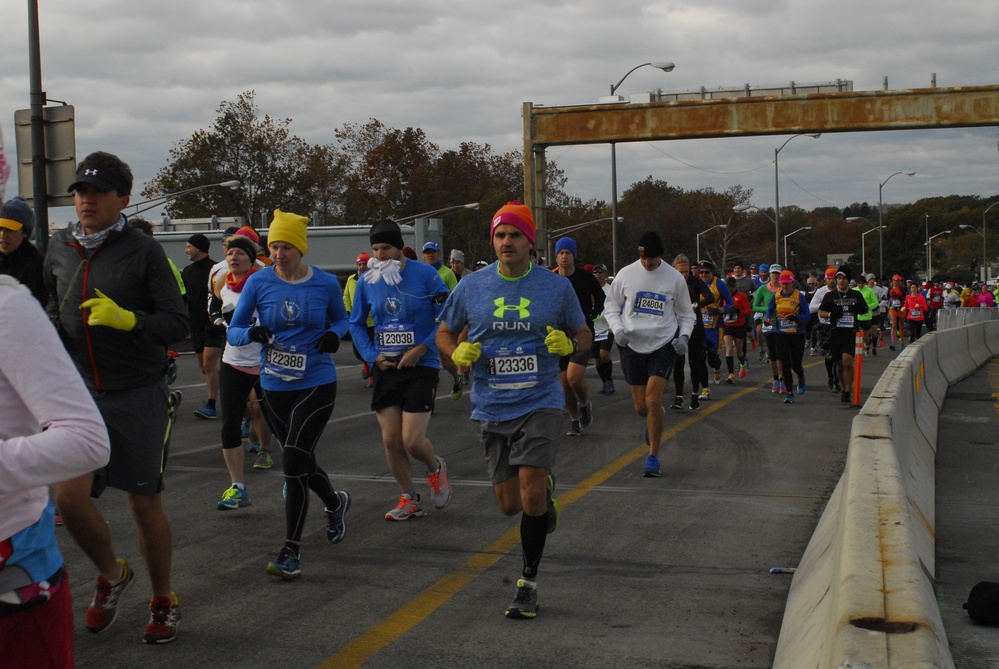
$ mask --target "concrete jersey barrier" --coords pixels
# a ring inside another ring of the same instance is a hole
[[[954,667],[933,586],[935,567],[935,464],[937,421],[948,387],[971,374],[999,352],[999,321],[984,318],[976,324],[930,333],[905,349],[885,371],[853,423],[844,472],[823,513],[792,580],[773,666],[777,669],[839,669],[846,667],[898,669]]]

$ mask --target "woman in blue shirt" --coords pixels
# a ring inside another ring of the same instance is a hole
[[[330,354],[336,352],[349,324],[337,278],[301,261],[307,252],[306,217],[276,210],[267,236],[273,265],[252,275],[247,281],[227,333],[228,343],[238,346],[254,341],[262,344],[261,367],[262,403],[271,429],[282,445],[283,464],[286,486],[286,542],[276,559],[268,564],[267,573],[293,580],[300,575],[299,546],[308,509],[310,489],[324,501],[328,524],[327,537],[330,543],[340,543],[345,533],[344,516],[351,502],[346,491],[335,491],[326,472],[317,465],[315,449],[332,412],[336,395],[336,369]],[[255,310],[257,314],[256,324],[251,320]]]

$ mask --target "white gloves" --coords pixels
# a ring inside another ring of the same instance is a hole
[[[399,284],[402,280],[400,268],[401,268],[401,262],[397,260],[393,260],[379,261],[372,257],[368,262],[369,270],[362,275],[368,283],[373,284],[383,278],[388,285],[393,286]]]

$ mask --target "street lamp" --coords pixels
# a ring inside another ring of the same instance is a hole
[[[549,230],[547,241],[547,254],[546,258],[551,259],[551,242],[553,237],[558,238],[566,235],[574,231],[593,224],[610,221],[611,217],[605,217],[572,225],[554,230]],[[617,222],[622,222],[623,218],[618,217]]]
[[[705,234],[717,228],[725,229],[728,227],[727,224],[718,224],[702,232],[697,233],[695,238],[696,244],[696,262],[700,262],[701,257],[700,252],[700,237]]]
[[[780,209],[779,200],[778,159],[779,152],[792,140],[797,137],[806,136],[817,139],[821,136],[821,133],[811,134],[802,133],[791,136],[778,148],[774,150],[775,184],[775,256],[779,247],[780,236],[779,231],[779,213]],[[785,256],[785,265],[788,259]]]
[[[612,263],[614,275],[618,271],[617,248],[617,190],[616,167],[616,142],[611,142],[611,157],[612,161],[611,174],[612,195],[611,210],[612,232]],[[636,70],[648,66],[653,67],[667,73],[673,71],[675,63],[665,61],[644,63],[634,67],[625,74],[617,83],[610,86],[610,96],[614,97],[619,87],[630,74]],[[613,102],[624,101],[619,98]]]
[[[987,273],[985,269],[985,245],[984,222],[984,213],[983,215],[983,231],[979,231],[972,226],[964,224],[959,225],[959,229],[960,228],[971,230],[978,234],[982,237],[983,241],[983,262],[982,281],[985,282],[987,281]]]
[[[790,233],[784,236],[784,267],[788,269],[789,263],[789,259],[787,245],[787,239],[793,235],[798,233],[804,231],[812,229],[811,226],[806,226],[793,231]]]
[[[144,201],[129,205],[131,207],[137,207],[138,209],[129,215],[135,216],[141,213],[163,205],[170,201],[187,194],[215,187],[228,188],[234,190],[239,188],[241,184],[239,180],[233,180],[212,184],[202,185],[177,192],[164,195]]]
[[[427,218],[455,210],[464,209],[477,210],[481,205],[477,202],[460,205],[454,205],[409,216],[393,219],[397,223],[403,223],[423,218]]]
[[[880,226],[876,226],[871,230],[862,233],[862,274],[866,275],[865,236],[870,233],[876,230],[880,230]],[[849,222],[863,221],[871,225],[875,225],[868,219],[861,216],[855,216],[853,217],[847,217],[845,220]]]
[[[983,281],[986,282],[990,279],[990,267],[986,260],[986,244],[985,240],[986,230],[986,215],[988,211],[999,204],[999,202],[995,202],[983,211],[982,220],[983,252]]]
[[[893,177],[900,174],[910,177],[914,176],[916,172],[910,172],[900,171],[892,174],[883,181],[879,183],[879,230],[882,230],[879,234],[879,281],[884,277],[883,266],[883,213],[882,190],[885,184]]]
[[[928,237],[926,244],[928,256],[927,269],[927,275],[926,280],[927,282],[931,281],[932,275],[932,240],[937,237],[951,233],[951,230],[947,230]]]
[[[862,233],[862,274],[866,275],[866,262],[865,243],[865,239],[866,235],[876,231],[880,231],[881,227],[879,226],[877,227]]]
[[[754,210],[763,215],[778,227],[778,224],[776,220],[768,215],[766,212],[753,205],[745,204],[741,204],[733,207],[732,211],[739,213],[746,212],[752,210]],[[775,241],[774,258],[774,262],[779,262],[779,228],[778,228],[777,237],[777,241]]]

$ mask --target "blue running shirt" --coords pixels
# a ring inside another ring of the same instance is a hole
[[[456,334],[469,324],[468,342],[482,344],[482,354],[473,366],[474,379],[471,394],[473,420],[507,421],[542,408],[564,409],[564,397],[559,377],[559,355],[548,352],[545,341],[548,325],[571,335],[585,326],[585,319],[570,282],[559,275],[533,265],[525,276],[509,280],[498,273],[498,264],[494,263],[462,279],[445,304],[441,319]]]

